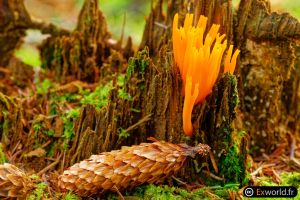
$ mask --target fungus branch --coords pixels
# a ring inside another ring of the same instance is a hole
[[[193,130],[191,121],[191,117],[193,106],[204,101],[206,97],[210,94],[218,76],[223,55],[227,47],[227,40],[224,40],[226,34],[220,35],[219,31],[220,25],[213,24],[208,33],[204,36],[207,22],[207,17],[201,16],[196,26],[193,26],[193,14],[188,14],[186,15],[183,27],[178,28],[178,14],[175,14],[173,22],[173,44],[174,58],[176,63],[179,68],[183,83],[183,92],[185,96],[183,112],[183,128],[186,135],[192,136]],[[233,74],[235,67],[237,57],[240,51],[236,50],[232,56],[233,46],[230,44],[225,60],[224,69],[224,73],[228,72]]]

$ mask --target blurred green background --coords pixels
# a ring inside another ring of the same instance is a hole
[[[124,29],[125,35],[125,39],[130,35],[133,39],[134,45],[138,46],[141,40],[145,23],[145,20],[150,11],[150,0],[99,0],[100,9],[102,10],[106,17],[110,32],[112,32],[114,39],[118,40],[121,36],[124,18],[125,18],[125,25]],[[48,22],[51,22],[57,25],[71,30],[75,27],[80,8],[81,8],[84,0],[25,0],[25,5],[32,16],[34,18]],[[37,49],[33,47],[40,42],[46,36],[42,36],[38,31],[28,31],[28,35],[22,48],[16,51],[16,56],[22,59],[24,62],[33,66],[40,66],[39,53]],[[288,12],[292,15],[300,19],[300,0],[271,0],[272,11],[284,12]],[[239,0],[233,0],[233,4],[236,9],[238,5]]]

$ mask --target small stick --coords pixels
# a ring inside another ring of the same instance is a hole
[[[296,145],[296,141],[294,137],[292,137],[291,147],[290,152],[290,157],[291,159],[295,157],[295,151]]]
[[[64,168],[65,160],[66,152],[64,149],[62,162],[61,169],[61,174],[63,172]]]
[[[147,115],[140,120],[136,123],[127,128],[125,131],[128,132],[135,129],[136,128],[142,124],[150,120],[152,115],[153,114],[148,114],[150,115]]]
[[[168,25],[168,26],[162,23],[158,22],[155,22],[153,23],[159,27],[164,28],[162,29],[167,29],[171,26]]]
[[[124,196],[123,196],[116,186],[115,184],[113,187],[116,191],[121,199],[124,200],[125,200]]]
[[[265,164],[262,165],[255,170],[255,171],[250,174],[251,176],[255,176],[256,175],[264,168],[275,166],[277,164],[270,164],[264,165]]]
[[[184,182],[177,178],[173,175],[172,178],[181,184],[187,187],[188,185]]]
[[[224,178],[218,176],[206,170],[203,170],[204,173],[208,175],[212,178],[219,181],[224,181]]]
[[[54,162],[47,166],[36,174],[39,176],[40,176],[50,169],[52,168],[59,163],[60,159],[62,155],[61,153],[58,158]]]
[[[211,150],[209,150],[209,154],[212,164],[213,167],[216,173],[218,174],[218,168],[213,154]]]
[[[276,171],[272,168],[273,175],[275,176],[277,182],[279,183],[283,182],[282,181],[280,177]]]

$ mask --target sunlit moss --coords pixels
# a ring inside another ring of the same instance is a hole
[[[3,146],[1,142],[0,145],[0,164],[5,164],[3,163],[7,162],[7,159],[3,151]]]
[[[41,66],[41,60],[39,52],[35,47],[28,45],[22,45],[21,48],[17,49],[15,52],[15,56],[24,62],[24,63],[29,65],[33,67],[37,67]]]
[[[36,189],[31,193],[27,199],[28,200],[40,200],[48,198],[48,194],[49,195],[46,191],[47,184],[46,186],[46,184],[42,182],[43,183],[39,183],[36,185]]]

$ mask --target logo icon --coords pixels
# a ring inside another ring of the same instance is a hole
[[[254,190],[251,188],[245,188],[244,191],[244,195],[248,197],[252,197],[254,194]]]

